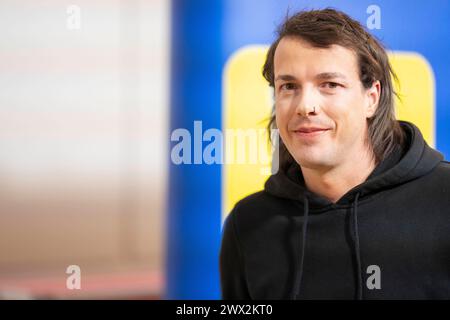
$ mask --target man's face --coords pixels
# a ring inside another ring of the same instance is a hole
[[[316,48],[301,39],[289,37],[283,37],[279,43],[275,52],[274,63],[276,115],[276,122],[281,137],[287,148],[296,161],[303,167],[314,169],[332,168],[340,165],[347,161],[358,161],[368,149],[365,140],[367,136],[367,119],[374,114],[379,97],[380,87],[378,80],[373,87],[366,90],[359,79],[358,65],[355,52],[338,45],[334,45],[328,48]]]

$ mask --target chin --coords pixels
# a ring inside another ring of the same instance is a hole
[[[330,167],[332,164],[328,161],[324,161],[325,157],[323,156],[306,156],[306,158],[303,154],[302,156],[299,155],[294,157],[297,163],[302,167],[304,167],[310,169],[318,169],[326,167]]]

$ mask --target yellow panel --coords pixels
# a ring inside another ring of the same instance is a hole
[[[268,158],[270,154],[270,149],[267,143],[267,136],[261,136],[261,132],[265,131],[271,112],[273,103],[272,92],[261,73],[268,47],[264,46],[249,46],[240,49],[231,56],[226,65],[223,76],[223,125],[225,140],[225,158],[230,157],[224,162],[222,174],[222,200],[223,205],[222,220],[227,216],[237,201],[250,194],[263,189],[264,183],[270,174],[270,163],[249,163],[249,153],[250,145],[248,139],[246,146],[247,151],[245,163],[237,163],[236,153],[232,158],[230,150],[232,143],[236,144],[237,139],[227,138],[227,132],[238,129],[251,130],[256,134],[258,140],[259,152],[265,152]],[[397,74],[401,85],[397,90],[401,95],[403,103],[396,100],[396,114],[399,119],[411,121],[419,127],[428,143],[434,147],[434,132],[435,128],[434,115],[434,78],[432,70],[426,59],[416,53],[406,52],[393,52],[389,54],[393,68]]]
[[[267,142],[267,135],[262,138],[259,133],[264,132],[271,114],[272,106],[272,92],[262,74],[262,67],[264,63],[267,50],[266,46],[249,46],[238,50],[228,61],[225,67],[223,82],[223,131],[231,129],[250,129],[258,133],[259,145],[268,157],[270,148]],[[224,162],[222,174],[222,189],[223,217],[230,212],[235,203],[242,198],[261,189],[270,172],[264,172],[270,169],[270,162],[265,165],[261,164],[237,163],[228,163]],[[224,132],[225,139],[225,146],[229,146],[230,142],[226,137],[226,132]],[[225,147],[225,158],[230,154]]]
[[[392,52],[389,56],[391,64],[399,79],[400,86],[396,86],[396,91],[400,93],[401,100],[396,99],[396,114],[398,119],[410,121],[418,126],[428,144],[434,147],[435,143],[435,92],[434,74],[431,67],[425,58],[417,53],[409,52]]]

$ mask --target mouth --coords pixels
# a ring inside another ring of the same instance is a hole
[[[307,128],[300,128],[296,130],[293,130],[294,134],[299,137],[302,138],[310,138],[317,137],[321,135],[330,130],[331,129],[326,128],[322,128],[311,127]]]

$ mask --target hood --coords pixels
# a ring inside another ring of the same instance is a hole
[[[414,124],[404,121],[399,121],[401,127],[405,134],[404,146],[398,146],[388,157],[378,164],[374,170],[364,182],[350,190],[338,200],[337,204],[349,204],[353,202],[356,194],[359,194],[359,199],[362,199],[387,188],[402,184],[425,175],[438,165],[442,161],[443,157],[441,153],[429,147],[425,141],[420,131]],[[310,208],[323,208],[334,204],[330,201],[307,190],[305,184],[300,166],[294,161],[284,169],[269,177],[265,184],[265,191],[272,195],[283,198],[301,201],[307,196]]]
[[[407,182],[427,174],[441,162],[443,158],[442,154],[429,147],[424,140],[418,128],[409,122],[400,121],[401,127],[405,134],[405,139],[402,146],[397,146],[386,159],[379,163],[366,180],[346,193],[337,203],[343,205],[347,204],[352,206],[350,223],[352,232],[350,236],[352,243],[352,253],[355,263],[356,288],[355,299],[363,299],[363,285],[358,220],[358,202],[378,192]],[[297,203],[303,202],[303,220],[301,234],[301,242],[299,255],[291,298],[296,299],[300,296],[304,265],[308,226],[308,217],[312,208],[318,208],[316,212],[324,210],[335,204],[325,198],[310,192],[306,189],[300,166],[295,161],[266,180],[265,191],[275,196],[293,200]]]

